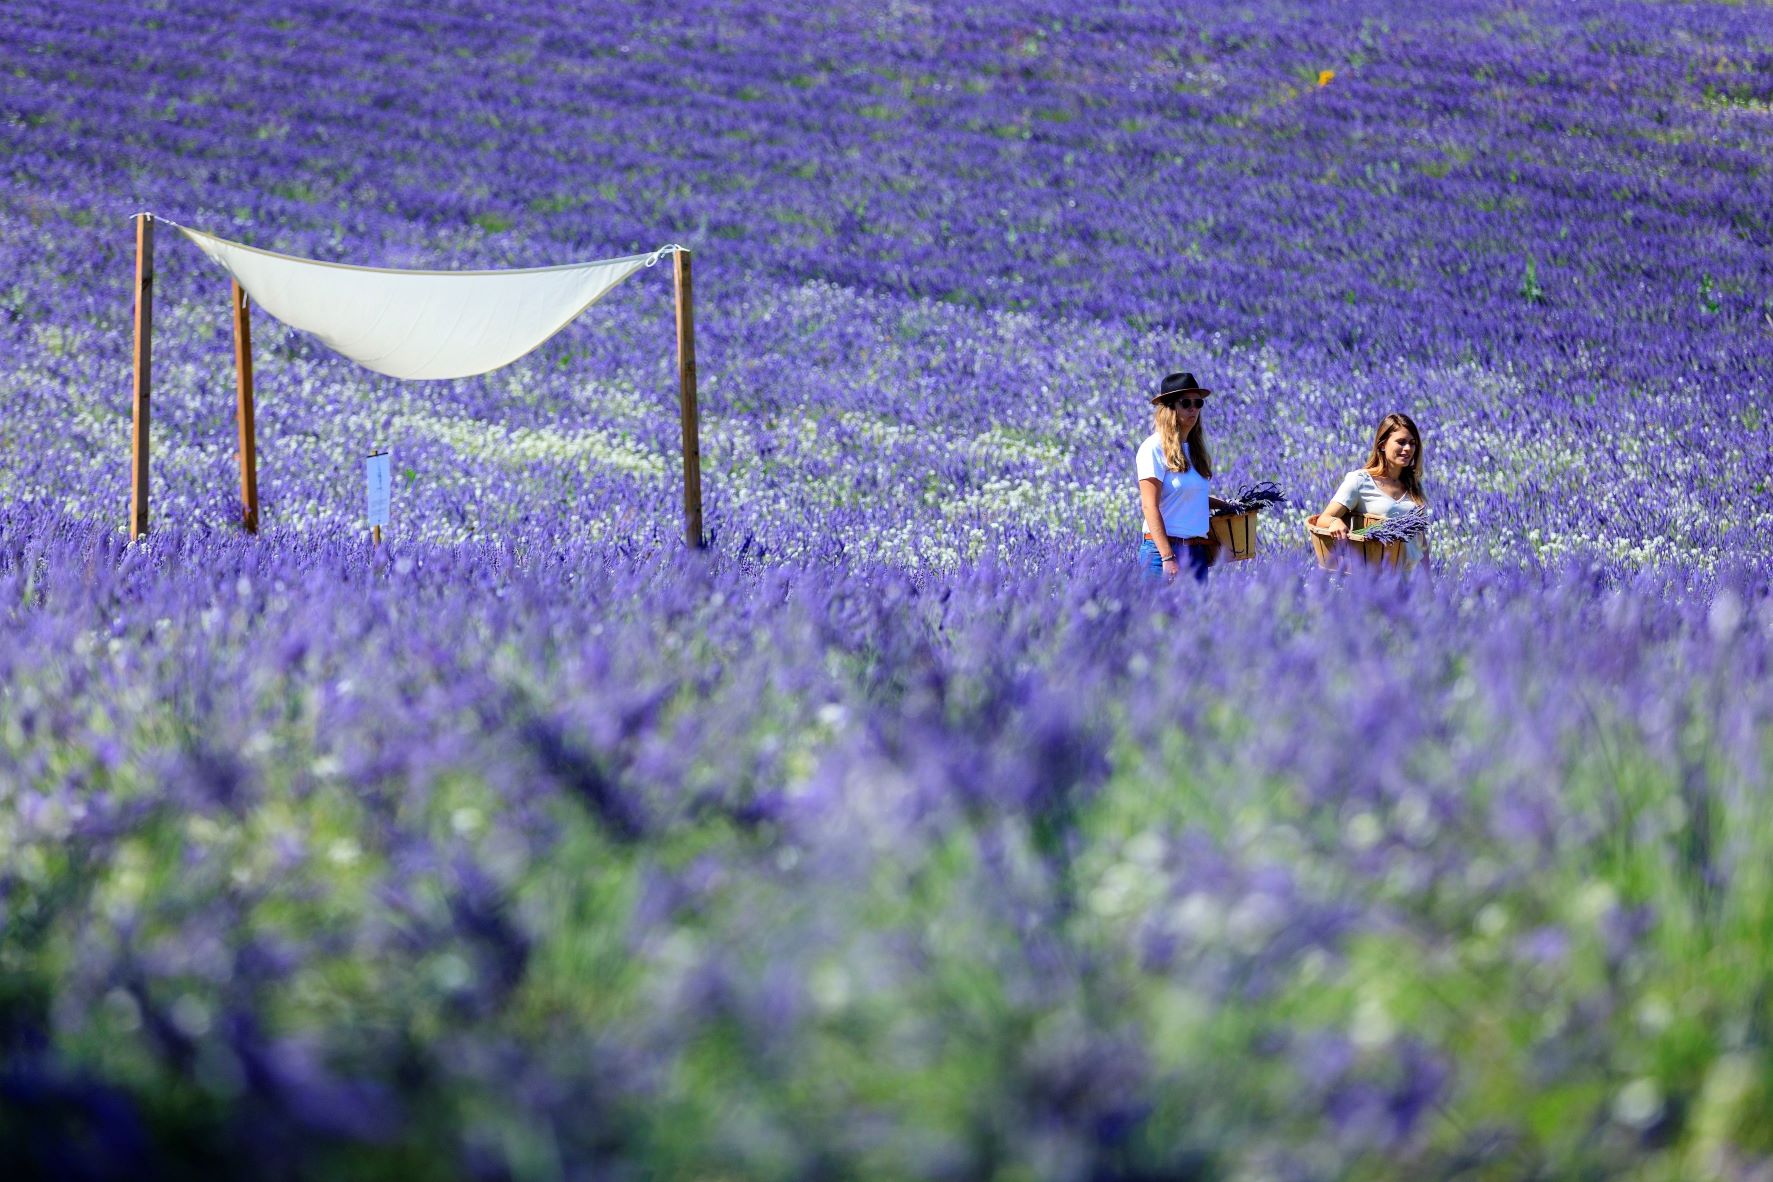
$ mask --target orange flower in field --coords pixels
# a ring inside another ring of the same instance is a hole
[[[1320,88],[1328,85],[1335,78],[1335,71],[1326,69],[1319,72],[1317,84]]]

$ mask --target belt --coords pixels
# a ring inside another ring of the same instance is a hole
[[[1217,544],[1213,539],[1203,536],[1184,538],[1169,536],[1168,539],[1173,545],[1208,546]],[[1142,535],[1145,540],[1155,540],[1148,531]]]

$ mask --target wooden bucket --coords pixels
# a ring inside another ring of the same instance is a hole
[[[1317,563],[1321,569],[1334,571],[1342,568],[1340,552],[1341,540],[1337,535],[1317,526],[1318,514],[1306,515],[1303,522],[1311,542]]]
[[[1334,534],[1318,526],[1316,514],[1305,517],[1305,523],[1318,565],[1323,569],[1337,571],[1361,567],[1402,567],[1405,563],[1405,542],[1384,543]],[[1364,529],[1384,519],[1363,514],[1352,514],[1350,520],[1350,531]]]
[[[1388,543],[1350,537],[1346,544],[1350,559],[1349,566],[1402,568],[1405,563],[1406,543],[1400,541]],[[1383,521],[1385,517],[1354,514],[1351,520],[1351,530],[1366,529]]]
[[[1401,541],[1389,543],[1350,537],[1344,543],[1345,553],[1349,556],[1347,565],[1351,567],[1402,567],[1404,560],[1405,543]]]
[[[1253,558],[1256,552],[1256,519],[1258,511],[1253,509],[1241,513],[1217,515],[1210,518],[1212,537],[1222,548],[1222,555],[1232,560],[1241,560]]]

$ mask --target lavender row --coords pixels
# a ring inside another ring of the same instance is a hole
[[[559,250],[624,252],[672,235],[721,252],[737,276],[824,277],[873,289],[1217,329],[1236,339],[1307,341],[1327,350],[1521,359],[1564,380],[1645,376],[1567,372],[1576,341],[1623,353],[1650,330],[1660,363],[1744,356],[1764,339],[1768,184],[1761,122],[1769,44],[1748,13],[1660,6],[1533,9],[1500,23],[1480,4],[1413,16],[1405,6],[1379,4],[1317,21],[1277,5],[1241,18],[1130,10],[1089,22],[1023,9],[911,13],[904,29],[843,12],[802,30],[760,10],[626,9],[621,18],[551,20],[519,5],[489,21],[439,15],[432,26],[311,6],[283,16],[236,8],[119,20],[111,10],[44,15],[12,31],[21,64],[7,82],[14,156],[9,203],[53,218],[109,221],[146,204],[229,231],[274,225],[266,244],[393,263],[551,261]],[[328,87],[290,87],[309,59],[329,61]],[[1669,19],[1685,36],[1642,37],[1644,23]]]
[[[1441,524],[1436,553],[1449,563],[1556,561],[1563,557],[1708,569],[1732,553],[1764,554],[1773,508],[1763,473],[1769,426],[1665,397],[1623,407],[1560,405],[1520,377],[1478,368],[1376,363],[1333,380],[1299,352],[1237,348],[1173,334],[981,312],[810,285],[730,301],[701,323],[703,483],[709,529],[723,548],[752,542],[780,556],[846,552],[915,565],[953,564],[1008,536],[1130,541],[1138,527],[1129,453],[1149,427],[1141,390],[1175,357],[1198,357],[1217,391],[1206,416],[1223,489],[1274,479],[1296,504],[1261,517],[1263,561],[1307,562],[1301,524],[1365,456],[1374,421],[1403,406],[1425,426],[1427,486]],[[434,542],[493,536],[547,545],[573,537],[676,536],[680,477],[667,281],[643,271],[581,326],[520,367],[477,381],[417,387],[369,379],[313,344],[259,323],[257,371],[260,493],[267,536],[362,533],[361,455],[389,447],[397,465],[390,536]],[[224,300],[198,300],[214,278],[179,268],[176,258],[164,263],[156,384],[153,525],[225,531],[237,520],[232,361]],[[47,363],[12,366],[17,399],[0,430],[12,442],[0,480],[6,498],[121,525],[127,509],[129,416],[100,340],[73,335]]]

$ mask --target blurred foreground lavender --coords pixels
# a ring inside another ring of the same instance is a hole
[[[8,1152],[112,1174],[162,1155],[240,1164],[272,1153],[293,1173],[401,1161],[442,1173],[710,1172],[1085,1176],[1441,1176],[1474,1159],[1523,1173],[1752,1160],[1763,1152],[1770,905],[1773,611],[1762,566],[1707,585],[1582,569],[1334,583],[1296,565],[1251,563],[1172,609],[1133,581],[1121,551],[1036,549],[945,574],[773,565],[581,544],[525,553],[491,546],[363,548],[160,535],[129,552],[108,528],[10,517],[0,523],[0,601],[6,608],[4,959],[0,964]]]

